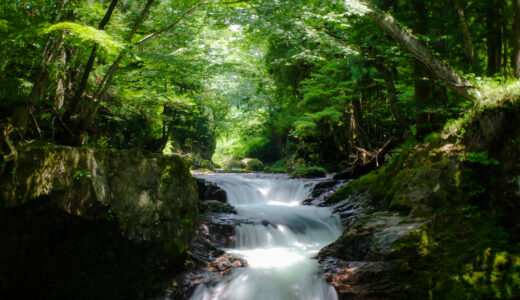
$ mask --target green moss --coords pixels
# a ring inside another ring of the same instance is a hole
[[[336,203],[349,197],[350,195],[368,192],[368,196],[373,200],[378,199],[384,199],[389,197],[389,188],[394,184],[395,174],[398,174],[398,170],[402,167],[407,156],[407,152],[403,152],[396,158],[382,166],[382,167],[362,176],[337,190],[337,191],[326,199],[327,204]]]
[[[254,171],[261,171],[264,169],[264,165],[263,164],[260,160],[256,159],[247,159],[245,163],[245,167],[247,170]]]
[[[489,213],[478,209],[470,209],[473,212],[446,207],[438,217],[428,224],[424,231],[400,241],[394,245],[395,251],[390,258],[397,267],[393,280],[395,282],[406,282],[410,286],[414,287],[410,298],[421,299],[431,298],[436,299],[516,299],[520,293],[520,267],[514,263],[519,261],[519,245],[512,243],[511,238]]]
[[[268,166],[264,168],[264,172],[271,173],[286,173],[288,172],[287,168],[283,167],[276,167]]]
[[[313,166],[307,167],[301,166],[303,167],[297,167],[291,174],[292,177],[302,177],[307,178],[324,177],[326,174],[326,170],[322,167]]]
[[[160,177],[160,180],[163,190],[168,190],[168,188],[172,181],[171,171],[172,169],[172,165],[168,164],[163,168],[162,173]]]

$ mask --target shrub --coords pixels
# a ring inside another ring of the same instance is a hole
[[[291,174],[292,177],[299,177],[310,178],[321,177],[325,177],[326,173],[325,169],[323,167],[311,166],[309,167],[297,167]]]
[[[242,161],[245,163],[245,167],[247,170],[254,171],[261,171],[264,169],[264,165],[263,164],[260,160],[247,158]]]

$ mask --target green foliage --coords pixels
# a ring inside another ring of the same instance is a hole
[[[247,170],[254,171],[261,171],[264,169],[264,165],[263,164],[260,160],[256,159],[245,159],[245,167]]]
[[[84,25],[71,22],[62,22],[50,26],[44,29],[42,33],[48,34],[57,31],[65,31],[74,36],[78,38],[80,43],[87,42],[93,42],[104,48],[108,53],[114,54],[122,50],[124,46],[124,43],[111,36],[104,31],[95,28],[91,26]]]
[[[302,177],[307,178],[324,177],[326,174],[326,170],[322,167],[315,166],[311,166],[307,167],[301,166],[302,167],[297,167],[291,172],[291,176],[294,177]]]
[[[84,177],[87,178],[92,178],[92,172],[89,170],[76,170],[74,174],[73,173],[73,178],[76,180],[78,180]]]
[[[461,161],[464,161],[470,163],[476,163],[481,164],[486,166],[491,165],[499,165],[499,161],[495,159],[491,158],[489,158],[486,152],[482,152],[476,153],[472,152],[468,152],[464,154],[466,155],[460,157]]]

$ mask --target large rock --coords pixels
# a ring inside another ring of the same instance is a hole
[[[55,207],[71,215],[91,220],[116,220],[123,235],[129,240],[137,242],[150,242],[156,245],[162,254],[172,259],[180,258],[193,238],[198,226],[197,191],[195,181],[191,176],[184,160],[177,156],[165,156],[140,150],[127,150],[121,151],[101,150],[45,145],[27,145],[20,149],[17,159],[4,163],[0,173],[0,191],[3,201],[2,206],[8,208],[16,207],[43,197]]]
[[[323,257],[330,256],[348,261],[378,261],[383,260],[394,251],[394,243],[399,240],[407,237],[418,232],[424,222],[419,219],[412,219],[407,217],[403,217],[393,213],[384,212],[381,212],[358,218],[351,226],[347,228],[341,237],[335,242],[321,250],[318,256]]]
[[[378,212],[367,215],[362,214],[357,216],[350,224],[340,238],[320,251],[318,257],[325,279],[335,287],[340,299],[356,299],[361,300],[390,299],[394,291],[391,282],[391,277],[395,268],[388,258],[396,251],[395,244],[418,233],[424,223],[420,220],[401,216],[395,213],[383,212]]]
[[[393,288],[391,284],[391,278],[393,270],[392,264],[388,262],[382,261],[369,262],[365,261],[346,261],[330,257],[328,257],[320,261],[325,279],[336,289],[340,300],[381,300],[390,298],[390,292]]]

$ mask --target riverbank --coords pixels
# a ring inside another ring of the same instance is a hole
[[[327,278],[338,290],[342,299],[462,299],[513,299],[520,295],[520,270],[519,225],[517,216],[520,211],[520,195],[518,181],[520,174],[520,158],[518,148],[520,111],[515,99],[505,99],[487,104],[467,113],[463,118],[447,125],[444,131],[427,137],[424,143],[403,149],[383,167],[346,185],[325,200],[341,217],[346,227],[342,237],[322,250],[319,255]]]

